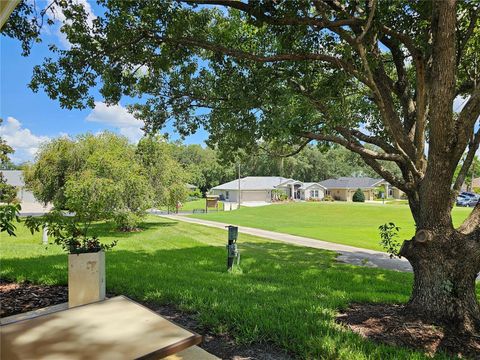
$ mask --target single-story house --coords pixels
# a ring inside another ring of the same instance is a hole
[[[25,184],[23,177],[23,172],[19,170],[0,170],[7,184],[14,186],[17,190],[17,198],[21,205],[22,209],[21,213],[26,214],[39,214],[44,213],[52,208],[52,204],[48,204],[45,206],[35,198],[33,194],[30,190],[26,189]]]
[[[327,179],[319,183],[327,189],[326,195],[332,196],[335,200],[346,201],[352,201],[353,195],[357,189],[361,189],[365,196],[365,200],[374,200],[376,189],[381,186],[384,186],[386,190],[386,198],[400,199],[403,195],[402,191],[391,185],[383,179],[379,179],[367,177],[341,177],[337,179]]]
[[[219,185],[211,189],[211,194],[219,195],[221,200],[233,202],[238,202],[240,196],[240,202],[271,202],[275,195],[275,189],[285,193],[289,199],[298,200],[322,199],[327,189],[318,183],[308,182],[303,182],[296,180],[282,177],[266,176],[248,176],[240,179],[240,184],[238,179]]]
[[[36,203],[37,201],[34,196],[32,192],[26,189],[25,190],[25,185],[23,177],[23,174],[21,170],[1,170],[0,172],[2,173],[5,180],[8,185],[14,186],[17,190],[17,198],[20,203]]]

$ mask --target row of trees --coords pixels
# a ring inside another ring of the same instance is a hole
[[[199,145],[185,145],[178,141],[170,144],[172,156],[182,165],[188,175],[188,181],[197,186],[204,193],[216,185],[235,179],[238,175],[236,165],[240,163],[242,176],[280,176],[312,182],[322,181],[328,178],[336,178],[342,176],[362,176],[379,177],[376,173],[361,160],[360,156],[338,146],[333,146],[326,148],[313,145],[306,146],[301,152],[292,156],[285,157],[281,149],[261,149],[251,153],[239,152],[232,154],[224,154],[217,150],[210,148],[205,148]],[[392,171],[396,170],[392,166]]]
[[[185,201],[188,191],[185,186],[186,174],[170,154],[170,148],[162,137],[144,137],[137,146],[128,143],[128,139],[108,132],[97,135],[81,135],[74,139],[64,137],[58,138],[42,146],[34,163],[24,169],[26,186],[32,190],[36,198],[44,203],[52,202],[56,209],[63,209],[75,212],[80,219],[87,220],[113,219],[120,229],[127,231],[134,229],[145,214],[148,208],[164,206],[173,207],[180,201]]]

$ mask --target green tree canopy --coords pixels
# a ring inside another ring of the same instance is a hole
[[[128,230],[136,226],[140,219],[151,205],[151,189],[144,169],[137,160],[134,146],[128,143],[126,138],[106,132],[99,135],[81,135],[74,139],[65,137],[55,139],[43,145],[36,156],[35,163],[25,169],[25,179],[27,187],[32,190],[36,198],[44,203],[53,203],[56,209],[65,209],[75,212],[82,221],[89,221],[101,219],[114,219],[120,228]]]
[[[171,148],[164,138],[157,136],[143,138],[138,144],[136,151],[141,163],[143,166],[153,192],[153,205],[158,207],[165,206],[171,209],[175,209],[178,203],[184,202],[188,194],[188,190],[186,186],[187,174],[178,162],[171,156]]]

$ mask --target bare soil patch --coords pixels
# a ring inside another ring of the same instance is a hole
[[[468,336],[460,334],[447,326],[439,324],[426,323],[409,314],[402,305],[382,304],[352,304],[347,310],[337,316],[337,322],[344,324],[353,331],[368,339],[389,345],[407,347],[422,351],[429,355],[433,355],[438,352],[444,352],[452,356],[457,356],[463,358],[480,359],[480,336]]]
[[[194,314],[189,314],[181,311],[174,306],[170,305],[159,305],[143,302],[142,304],[148,307],[171,321],[176,323],[190,330],[203,335],[204,340],[200,347],[222,359],[239,360],[289,360],[293,358],[286,353],[272,344],[255,344],[243,345],[237,344],[229,334],[215,334],[209,329],[201,326]],[[66,302],[68,301],[68,288],[64,286],[35,285],[28,282],[19,283],[15,283],[0,279],[0,317],[5,317],[30,311]],[[116,296],[116,294],[107,294],[108,297]]]

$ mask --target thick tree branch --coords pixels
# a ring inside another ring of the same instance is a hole
[[[479,201],[468,217],[463,223],[457,230],[465,234],[473,233],[475,231],[480,232],[480,201]]]
[[[211,5],[224,6],[229,8],[236,9],[248,14],[256,19],[272,25],[302,25],[315,26],[318,30],[326,28],[332,28],[356,25],[361,24],[364,20],[355,18],[353,19],[342,19],[331,21],[315,17],[276,17],[268,15],[257,6],[252,6],[251,3],[246,3],[235,0],[177,0],[181,2],[192,5]]]
[[[150,37],[161,43],[167,43],[176,45],[197,47],[206,50],[240,59],[253,61],[261,63],[270,63],[290,61],[318,61],[327,63],[333,68],[344,70],[368,86],[372,85],[352,64],[334,56],[314,53],[300,53],[280,54],[267,56],[251,53],[214,43],[204,40],[200,40],[189,37],[176,38],[172,38],[150,35]]]
[[[361,141],[375,145],[379,147],[386,152],[394,153],[398,153],[398,150],[390,144],[381,138],[374,136],[368,135],[358,130],[354,129],[343,129],[346,131],[350,132],[351,135],[357,138]]]
[[[306,132],[301,134],[303,137],[316,140],[333,142],[341,145],[347,148],[352,151],[364,156],[377,160],[381,160],[399,162],[405,162],[402,156],[398,154],[382,153],[377,152],[373,150],[365,148],[365,147],[358,143],[340,136],[333,135],[327,134],[321,134],[310,132]]]
[[[457,38],[457,58],[456,56],[457,67],[460,63],[460,61],[463,54],[464,49],[469,40],[473,34],[476,26],[476,24],[479,18],[479,14],[480,8],[476,7],[478,8],[470,11],[470,21],[468,26],[463,36],[458,35]]]
[[[478,150],[480,143],[480,130],[479,129],[475,135],[472,138],[469,145],[469,149],[466,156],[452,189],[454,193],[452,198],[455,198],[457,194],[464,182],[470,168],[474,160],[476,151]]]
[[[287,153],[280,154],[273,152],[266,148],[260,146],[261,149],[270,154],[277,157],[283,157],[281,158],[289,157],[293,156],[301,152],[307,145],[313,141],[313,139],[308,139],[302,143],[298,148],[291,152]]]
[[[456,127],[458,131],[458,140],[457,150],[462,154],[468,141],[469,141],[474,130],[475,123],[480,120],[480,87],[478,87],[472,94],[459,114]]]

